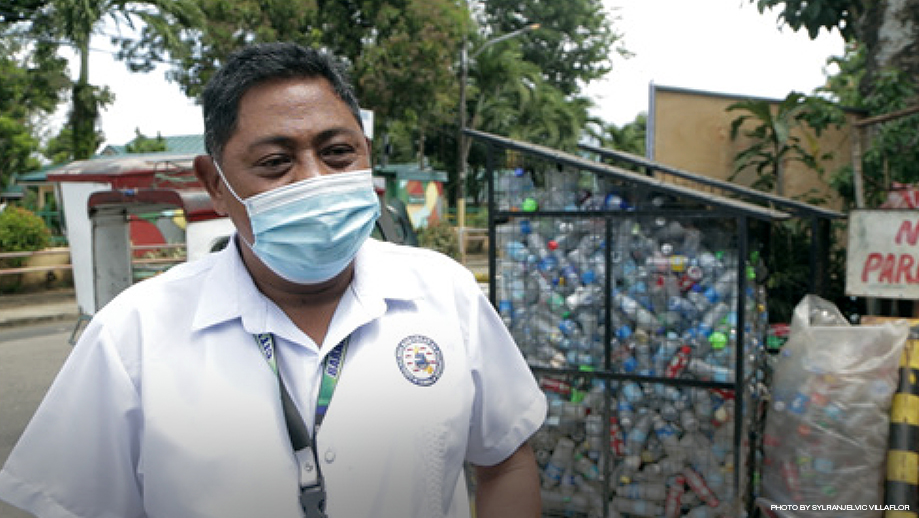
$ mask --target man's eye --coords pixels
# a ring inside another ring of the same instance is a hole
[[[333,158],[337,158],[350,155],[354,153],[354,148],[350,146],[332,146],[334,147],[327,148],[324,153],[327,156]]]
[[[291,159],[281,156],[276,156],[274,157],[269,157],[260,161],[257,165],[260,167],[270,169],[275,169],[280,168],[289,164]]]

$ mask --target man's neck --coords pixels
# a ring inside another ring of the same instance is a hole
[[[294,283],[280,277],[257,258],[252,250],[244,244],[238,244],[239,253],[257,288],[286,314],[296,326],[313,339],[317,346],[321,346],[339,302],[352,281],[354,271],[352,262],[339,274],[327,281],[315,284],[302,284]]]

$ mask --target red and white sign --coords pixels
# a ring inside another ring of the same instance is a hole
[[[919,210],[857,210],[850,213],[846,273],[846,295],[901,299],[919,299]]]

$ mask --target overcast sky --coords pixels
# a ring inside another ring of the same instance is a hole
[[[762,14],[747,0],[604,0],[618,19],[614,24],[622,34],[624,47],[636,55],[630,59],[614,58],[614,69],[605,80],[594,83],[587,92],[596,102],[595,115],[618,125],[632,121],[639,112],[647,111],[649,84],[771,98],[783,98],[792,90],[809,93],[824,82],[826,57],[843,54],[843,41],[837,32],[822,34],[817,40],[811,40],[804,34],[778,28],[775,14]],[[102,126],[108,144],[125,144],[134,138],[135,127],[148,136],[193,134],[204,132],[199,107],[184,97],[177,85],[165,82],[165,66],[148,74],[131,74],[122,63],[114,61],[105,37],[93,39],[90,81],[94,84],[107,84],[116,94],[116,102],[102,113]],[[77,67],[74,61],[71,72],[76,75]]]

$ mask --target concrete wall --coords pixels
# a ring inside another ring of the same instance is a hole
[[[710,177],[726,180],[734,173],[734,156],[751,145],[751,140],[741,135],[735,140],[731,140],[731,121],[748,112],[741,110],[727,111],[727,106],[750,97],[656,86],[651,91],[651,113],[649,117],[649,149],[653,159],[667,165]],[[787,166],[785,182],[785,197],[796,198],[812,189],[829,199],[827,208],[840,209],[840,201],[828,184],[829,177],[840,167],[851,164],[851,127],[847,125],[841,129],[828,129],[815,143],[821,153],[832,152],[834,159],[824,162],[825,172],[822,178],[795,161]],[[749,187],[756,178],[754,170],[745,171],[734,180]],[[855,120],[855,115],[849,114],[849,121]],[[749,121],[745,127],[755,127]],[[778,104],[781,100],[771,100]]]

